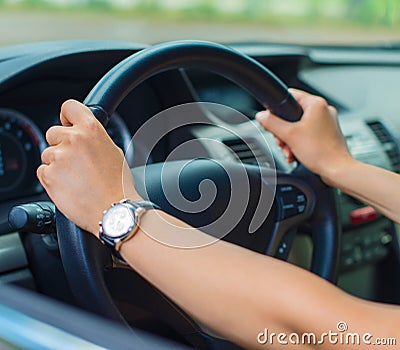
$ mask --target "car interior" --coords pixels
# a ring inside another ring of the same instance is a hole
[[[47,146],[45,135],[47,128],[59,124],[60,105],[69,98],[85,102],[103,123],[110,136],[123,151],[133,172],[138,190],[168,212],[198,227],[222,215],[228,201],[227,180],[220,167],[239,175],[243,168],[250,184],[250,199],[245,213],[224,239],[259,253],[271,255],[311,271],[330,281],[346,292],[364,299],[393,304],[400,304],[400,226],[367,205],[335,189],[328,188],[313,174],[296,162],[289,164],[271,134],[262,129],[255,120],[255,113],[268,107],[275,108],[284,118],[296,120],[300,117],[297,105],[286,100],[287,87],[298,88],[323,97],[338,110],[339,121],[352,155],[360,161],[400,173],[400,121],[397,103],[400,77],[400,49],[394,46],[344,45],[248,42],[218,44],[202,41],[180,41],[144,45],[130,42],[93,40],[63,40],[0,47],[0,281],[71,306],[108,318],[129,328],[186,346],[202,349],[234,349],[239,348],[197,323],[153,286],[115,257],[99,242],[85,233],[55,210],[36,176],[36,169],[41,164],[40,154]],[[165,183],[171,187],[177,174],[182,176],[179,190],[190,200],[197,200],[200,183],[206,179],[216,183],[219,192],[213,205],[193,215],[173,206],[162,192],[163,165],[169,163],[172,170]],[[251,234],[249,228],[265,187],[271,209]],[[32,222],[25,218],[22,205],[39,203]],[[18,215],[8,216],[19,205]],[[175,106],[183,106],[183,110],[175,111]],[[155,140],[153,133],[161,136]]]

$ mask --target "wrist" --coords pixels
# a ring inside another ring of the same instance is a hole
[[[345,181],[348,174],[354,170],[352,170],[359,162],[355,159],[349,154],[339,158],[335,161],[330,162],[329,166],[324,167],[320,174],[321,178],[326,185],[333,187],[340,189],[343,187]]]
[[[136,190],[135,186],[133,184],[130,186],[124,186],[123,191],[123,198],[121,196],[118,201],[122,199],[129,199],[131,201],[143,201],[144,199]]]

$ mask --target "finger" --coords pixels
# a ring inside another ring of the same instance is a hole
[[[288,163],[292,163],[296,161],[296,157],[295,156],[291,150],[289,150],[287,160]]]
[[[293,154],[291,150],[287,145],[285,142],[280,139],[276,137],[275,138],[275,139],[278,145],[281,149],[285,156],[286,157],[288,158],[292,156],[293,158]]]
[[[293,156],[292,156],[288,158],[287,161],[289,164],[294,163],[296,160],[297,159]]]
[[[53,126],[48,129],[46,133],[46,139],[48,143],[50,146],[54,146],[59,144],[62,142],[65,128],[61,126]]]
[[[313,96],[313,95],[301,90],[290,88],[289,91],[297,101],[298,103],[304,107],[307,103]]]
[[[259,112],[256,116],[256,118],[261,125],[262,125],[264,129],[273,133],[276,137],[285,141],[288,130],[292,127],[294,123],[286,121],[270,113],[270,111],[265,111],[263,112]]]
[[[285,157],[288,158],[289,158],[291,153],[290,149],[286,146],[282,148],[282,151]]]
[[[287,144],[282,140],[275,136],[274,137],[276,142],[278,146],[282,148],[283,147]]]
[[[48,147],[43,151],[41,155],[41,159],[43,164],[48,165],[55,161],[55,152],[54,147]]]
[[[318,96],[309,93],[303,90],[301,90],[293,88],[289,88],[288,91],[298,100],[304,100],[311,99]]]
[[[296,159],[291,149],[287,146],[286,146],[282,148],[282,151],[287,160],[288,163],[293,163]]]
[[[47,192],[48,182],[47,171],[48,165],[41,164],[37,169],[36,174],[38,179],[42,185],[45,189]]]
[[[324,105],[327,106],[327,103],[325,99],[319,96],[313,95],[301,90],[293,89],[289,89],[289,91],[301,106],[305,112],[308,108],[314,106],[318,101],[320,105]]]
[[[87,121],[87,119],[96,119],[88,107],[79,102],[75,100],[70,99],[63,103],[61,107],[60,118],[62,126],[71,126],[80,124]]]
[[[336,117],[338,113],[337,114],[337,109],[334,107],[330,105],[329,104],[328,108],[332,116]]]

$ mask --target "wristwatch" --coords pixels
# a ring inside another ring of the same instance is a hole
[[[131,201],[128,199],[124,199],[119,202],[112,205],[109,209],[103,212],[103,219],[99,223],[100,227],[99,232],[99,237],[102,243],[112,248],[116,252],[118,253],[123,243],[127,241],[133,237],[139,229],[141,216],[148,210],[153,209],[159,209],[159,207],[150,201]]]

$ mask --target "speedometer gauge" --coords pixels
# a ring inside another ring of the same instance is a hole
[[[43,135],[33,122],[25,116],[17,111],[6,109],[0,109],[0,200],[15,198],[24,195],[34,194],[43,191],[36,177],[36,169],[41,162],[40,157],[41,152],[45,149],[46,145]]]

